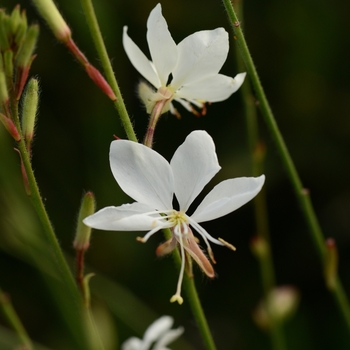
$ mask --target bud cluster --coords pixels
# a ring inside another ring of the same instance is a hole
[[[34,51],[39,33],[39,29],[38,25],[28,25],[25,11],[20,9],[18,4],[9,15],[4,9],[0,9],[0,121],[4,124],[5,128],[16,141],[20,141],[20,133],[16,126],[14,113],[11,110],[11,101],[17,104],[22,94],[25,85],[27,81],[30,68],[35,56]]]

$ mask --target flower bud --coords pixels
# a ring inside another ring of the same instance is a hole
[[[10,48],[10,44],[8,38],[9,31],[10,25],[10,17],[6,14],[4,10],[0,9],[0,51],[4,52],[6,50]]]
[[[0,114],[0,120],[2,124],[3,124],[5,128],[9,133],[15,140],[16,141],[20,141],[21,138],[19,133],[14,123],[11,119],[6,117],[6,116],[1,113]]]
[[[282,287],[277,287],[270,291],[266,299],[259,304],[253,315],[254,322],[263,329],[269,329],[274,322],[281,323],[285,321],[293,315],[297,308],[299,300],[299,293],[295,287],[291,286],[280,286]]]
[[[37,25],[31,25],[28,30],[25,37],[24,41],[20,48],[17,59],[17,65],[22,68],[27,67],[29,63],[31,63],[32,58],[39,33],[39,26]]]
[[[17,31],[15,34],[15,38],[14,40],[17,46],[20,47],[27,31],[28,27],[26,13],[24,9],[21,14],[21,21],[17,29]]]
[[[258,258],[259,260],[263,260],[265,259],[269,256],[270,252],[269,246],[265,239],[259,236],[255,236],[251,241],[251,244],[250,244],[252,252],[253,252],[257,259]]]
[[[38,97],[39,93],[38,80],[33,78],[29,82],[26,89],[23,102],[22,117],[22,129],[23,135],[26,141],[28,151],[30,149],[30,145],[33,138],[35,125],[38,106]]]
[[[95,83],[112,101],[116,101],[117,99],[112,89],[105,79],[102,75],[95,67],[88,63],[85,66],[86,71],[89,76]]]
[[[8,50],[4,52],[3,56],[3,68],[5,72],[5,74],[8,80],[6,80],[12,82],[13,72],[14,74],[13,67],[13,52],[9,50]]]
[[[330,238],[326,240],[326,253],[324,269],[324,273],[327,287],[331,290],[335,289],[337,277],[338,263],[338,253],[336,245],[335,240],[331,238]]]
[[[95,201],[94,196],[92,192],[87,192],[83,197],[78,217],[78,221],[77,226],[76,233],[73,245],[75,249],[81,251],[85,251],[88,249],[90,242],[91,228],[87,226],[83,223],[83,219],[91,215],[95,212]]]
[[[11,14],[10,19],[10,24],[11,34],[14,35],[16,34],[19,27],[21,23],[20,5],[16,5]]]
[[[16,75],[16,97],[18,101],[20,98],[28,76],[31,65],[36,55],[33,55],[35,47],[39,32],[39,25],[31,25],[28,30],[25,37],[23,42],[19,50],[16,63],[18,68]]]
[[[69,39],[71,35],[71,31],[67,24],[61,15],[59,11],[56,6],[52,0],[33,0],[33,4],[34,3],[38,11],[43,18],[47,23],[52,31],[55,37],[60,41],[65,42]]]
[[[8,91],[7,87],[5,74],[3,70],[1,68],[0,70],[0,105],[3,106],[7,105],[9,100]],[[4,62],[2,60],[1,64],[2,63],[1,65],[4,66]]]

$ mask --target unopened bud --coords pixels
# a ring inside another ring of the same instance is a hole
[[[10,26],[12,35],[14,35],[16,34],[21,22],[20,5],[16,5],[11,14],[10,21]]]
[[[16,141],[20,141],[21,138],[19,133],[13,121],[12,120],[1,113],[0,114],[0,120],[2,124],[3,124],[5,128],[14,139]]]
[[[33,78],[32,78],[27,85],[24,95],[22,114],[22,130],[27,146],[27,148],[29,151],[31,142],[33,138],[35,126],[37,112],[38,106],[38,99],[39,93],[38,80]]]
[[[39,33],[39,28],[36,24],[29,27],[23,42],[19,50],[16,65],[17,63],[16,83],[15,87],[16,93],[16,99],[19,100],[21,96],[24,87],[26,83],[31,65],[36,55],[33,54]]]
[[[85,67],[86,71],[89,76],[102,91],[113,101],[117,100],[117,99],[112,89],[100,72],[93,66],[91,64],[87,64]]]
[[[34,3],[38,11],[43,18],[47,23],[52,31],[55,37],[60,41],[65,42],[69,39],[71,35],[71,31],[67,24],[60,13],[55,4],[52,0],[33,0],[33,4]]]
[[[37,25],[31,25],[28,30],[25,37],[24,41],[20,48],[17,59],[17,64],[18,66],[23,68],[28,66],[31,61],[39,33],[39,26]]]
[[[88,249],[90,242],[91,228],[87,226],[83,223],[83,219],[90,215],[92,215],[95,211],[95,201],[94,196],[92,192],[87,192],[83,197],[78,217],[78,221],[77,226],[75,237],[73,244],[75,249],[81,251],[85,251]]]
[[[330,238],[326,240],[326,256],[325,260],[324,273],[327,287],[331,290],[335,289],[337,277],[338,263],[338,253],[336,245],[335,240],[331,238]]]
[[[15,42],[19,48],[20,44],[21,45],[27,31],[28,27],[26,14],[25,10],[22,10],[21,17],[21,21],[17,29],[17,31],[15,35]]]
[[[259,260],[263,260],[267,257],[269,256],[270,252],[269,246],[265,239],[259,236],[255,236],[251,241],[250,245],[251,249],[254,254]]]
[[[10,27],[10,17],[6,14],[4,10],[0,9],[0,47],[1,51],[6,51],[10,46],[8,38],[8,34]]]
[[[300,299],[299,293],[295,287],[291,286],[284,286],[280,287],[277,287],[270,291],[266,299],[259,304],[253,315],[254,322],[263,329],[269,329],[274,322],[280,323],[284,322],[291,317],[296,310]]]
[[[2,70],[0,70],[0,105],[4,107],[4,105],[7,105],[9,100],[8,91],[6,81],[5,72]],[[2,64],[3,66],[3,61]]]
[[[264,159],[266,154],[266,146],[264,142],[261,141],[256,144],[253,155],[255,161],[256,161],[259,163],[263,162]]]
[[[4,52],[3,57],[3,68],[5,72],[5,74],[8,80],[7,81],[13,82],[13,76],[14,72],[13,67],[13,52],[9,50],[8,50]]]

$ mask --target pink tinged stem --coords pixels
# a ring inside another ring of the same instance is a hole
[[[168,101],[167,99],[162,99],[156,103],[152,111],[149,122],[147,130],[144,141],[144,145],[148,147],[152,148],[155,129],[160,116],[161,116],[163,108]]]
[[[19,100],[22,94],[23,90],[28,78],[30,68],[31,68],[32,63],[36,56],[37,55],[33,55],[27,65],[23,67],[18,67],[16,78],[15,88],[16,92],[16,97],[17,101]]]
[[[19,154],[21,163],[21,171],[24,185],[25,189],[26,192],[28,196],[31,196],[31,191],[29,182],[27,174],[25,168],[20,151],[16,148],[13,149]]]
[[[76,250],[76,278],[78,285],[83,292],[84,288],[84,284],[83,282],[84,276],[84,258],[85,250]]]
[[[83,53],[79,49],[71,37],[66,41],[63,42],[69,50],[78,61],[84,68],[89,76],[94,82],[112,101],[116,101],[117,99],[112,89],[100,72],[93,66],[89,62]]]
[[[1,113],[0,114],[0,120],[4,126],[5,128],[14,139],[15,141],[19,142],[21,138],[16,126],[12,120]]]

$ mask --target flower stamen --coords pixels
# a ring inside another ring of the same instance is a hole
[[[180,249],[181,259],[181,266],[179,278],[178,280],[176,293],[171,297],[170,302],[175,302],[176,300],[180,306],[183,302],[183,298],[181,296],[181,288],[184,274],[185,264],[185,253],[183,243],[183,238],[181,234],[179,236]]]
[[[225,245],[225,246],[234,251],[236,251],[236,247],[226,241],[221,238],[219,238],[217,239]]]

